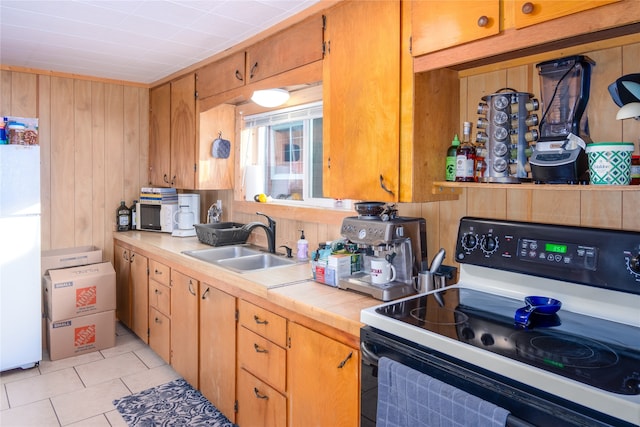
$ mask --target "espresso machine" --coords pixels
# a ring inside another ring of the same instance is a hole
[[[391,216],[386,215],[363,215],[344,218],[341,229],[341,235],[349,241],[357,245],[362,258],[362,271],[339,279],[338,288],[348,290],[353,290],[383,301],[395,300],[416,293],[415,286],[418,273],[424,269],[427,263],[426,234],[426,220],[421,218]],[[394,281],[383,284],[373,284],[371,277],[371,263],[372,259],[384,259],[391,263],[396,272]]]
[[[587,113],[587,106],[590,90],[591,69],[596,63],[586,56],[578,55],[544,62],[535,65],[539,71],[542,95],[541,99],[543,111],[539,126],[540,137],[533,150],[530,160],[533,181],[537,183],[558,184],[584,184],[589,182],[586,146],[590,142]]]

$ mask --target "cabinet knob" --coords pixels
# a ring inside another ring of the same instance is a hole
[[[533,3],[529,2],[527,2],[523,4],[521,9],[523,14],[530,14],[534,11],[534,7]]]
[[[480,27],[485,27],[488,25],[489,21],[488,17],[483,15],[484,16],[480,16],[477,21],[477,25]]]

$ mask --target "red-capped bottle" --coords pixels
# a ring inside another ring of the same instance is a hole
[[[471,143],[471,132],[472,122],[464,122],[463,129],[463,138],[462,143],[458,146],[456,154],[456,173],[455,182],[475,182],[475,166],[476,152],[475,148]]]

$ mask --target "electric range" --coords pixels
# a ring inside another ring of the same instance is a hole
[[[438,355],[450,362],[468,377],[475,375],[485,378],[485,388],[469,384],[482,397],[507,407],[518,420],[534,426],[556,421],[568,425],[640,425],[640,236],[638,232],[483,219],[466,217],[460,221],[455,257],[460,264],[460,277],[456,285],[385,304],[361,311],[361,321],[367,325],[362,331],[363,366],[377,347],[371,335],[380,332],[379,348],[397,339],[401,353],[413,352],[412,348]],[[544,296],[559,300],[562,306],[557,313],[544,314],[533,308],[527,325],[516,323],[515,311],[525,306],[526,296]],[[545,414],[536,414],[514,398],[521,390],[536,406],[553,408]],[[501,386],[488,386],[491,381]]]

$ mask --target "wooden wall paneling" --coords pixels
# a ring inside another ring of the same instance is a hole
[[[440,203],[423,203],[421,206],[421,212],[419,216],[426,220],[427,236],[427,258],[430,264],[432,258],[436,254],[440,247],[440,230],[439,225],[441,220],[440,217]]]
[[[621,47],[612,48],[588,53],[588,56],[597,63],[592,69],[592,74],[590,92],[587,111],[591,139],[595,142],[601,142],[622,141],[622,126],[611,126],[611,123],[615,121],[616,114],[619,108],[613,101],[608,91],[608,86],[622,75],[622,70]]]
[[[92,237],[93,225],[92,195],[93,191],[92,184],[93,171],[92,164],[92,144],[91,135],[92,131],[91,114],[91,82],[86,80],[74,80],[74,123],[73,127],[74,133],[74,172],[75,176],[74,183],[74,246],[90,245],[93,241]]]
[[[446,252],[451,255],[447,258],[449,265],[457,265],[454,261],[453,257],[455,253],[455,248],[457,237],[459,222],[460,219],[467,214],[467,202],[468,192],[474,190],[465,187],[457,200],[439,202],[439,221],[438,225],[439,233],[439,241],[437,245],[428,246],[429,258],[429,263],[440,248],[445,248]],[[427,216],[427,222],[430,220]]]
[[[42,250],[47,250],[52,249],[51,222],[51,200],[52,196],[51,179],[52,168],[51,155],[51,77],[46,75],[38,75],[38,100],[39,138],[41,162],[41,246]]]
[[[107,177],[107,172],[105,154],[108,146],[105,140],[105,84],[101,82],[92,82],[91,110],[92,134],[91,138],[92,142],[92,163],[93,173],[92,186],[93,184],[91,202],[94,215],[93,226],[93,244],[102,249],[113,246],[110,244],[112,217],[116,214],[114,213],[115,205],[111,210],[107,199],[106,183]]]
[[[622,49],[622,71],[620,76],[616,76],[616,79],[623,75],[640,72],[640,64],[637,59],[640,58],[640,43],[624,46]],[[640,120],[627,119],[622,121],[623,134],[622,141],[631,142],[636,143],[636,150],[635,154],[640,154]]]
[[[506,189],[506,219],[517,221],[532,221],[531,215],[532,209],[533,190],[524,190],[514,187],[514,189]]]
[[[488,187],[486,188],[472,188],[467,191],[467,215],[473,216],[494,218],[498,219],[502,219],[506,218],[506,189],[496,189]]]
[[[75,227],[74,195],[75,191],[74,156],[75,143],[74,138],[74,122],[73,118],[74,88],[73,80],[68,78],[52,77],[51,83],[51,161],[52,165],[51,174],[51,229],[52,243],[55,248],[73,247],[75,243],[74,231]]]
[[[531,93],[533,88],[532,85],[532,70],[530,65],[519,66],[510,68],[506,70],[506,87],[512,88],[518,92],[527,92]]]
[[[554,190],[546,190],[542,191],[534,191],[532,200],[531,211],[531,220],[537,222],[571,225],[579,225],[581,220],[580,203],[581,192],[577,190],[576,191]]]
[[[622,229],[636,231],[640,231],[640,191],[628,192],[630,191],[622,192]]]
[[[507,86],[507,74],[505,69],[484,74],[467,77],[468,81],[467,86],[466,99],[461,99],[461,102],[468,107],[464,111],[463,121],[469,121],[473,123],[471,142],[475,142],[476,128],[476,124],[478,116],[477,111],[477,106],[482,101],[482,97],[491,94],[495,93],[499,90]],[[462,127],[460,130],[460,138],[462,141]]]
[[[105,242],[111,241],[112,236],[110,232],[114,231],[116,226],[115,211],[120,201],[124,199],[124,146],[123,129],[124,125],[123,110],[124,95],[122,85],[105,84],[105,179],[105,208],[110,226],[105,231],[107,235]],[[112,259],[113,251],[113,245],[105,245],[103,251],[106,259]]]
[[[11,98],[11,115],[21,117],[37,117],[37,77],[35,74],[19,73],[13,73],[11,87],[12,85]]]
[[[622,225],[622,191],[582,191],[580,211],[581,215],[580,226],[611,228],[619,229]]]
[[[4,70],[0,70],[0,115],[6,116],[11,114],[11,95],[12,89],[11,85],[12,77],[13,72]]]

